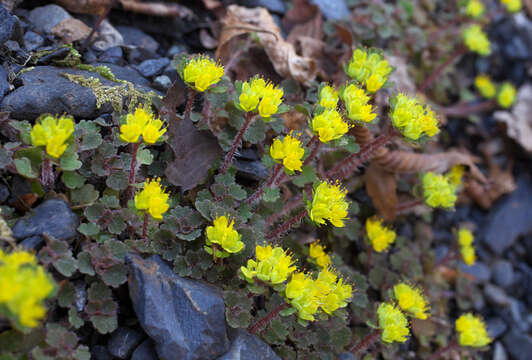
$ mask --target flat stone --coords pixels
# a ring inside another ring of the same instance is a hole
[[[215,359],[229,350],[229,342],[226,331],[224,301],[220,290],[212,285],[180,277],[157,255],[144,259],[135,255],[128,255],[128,261],[130,265],[129,281],[129,292],[131,300],[141,326],[155,343],[155,347],[159,357],[164,359],[203,360]]]
[[[10,193],[9,189],[5,184],[1,183],[0,184],[0,204],[4,203],[9,197]]]
[[[98,59],[100,62],[121,65],[125,64],[125,60],[123,58],[123,51],[121,47],[120,46],[116,46],[110,48],[106,50],[100,55]]]
[[[152,52],[156,52],[159,47],[159,43],[149,35],[145,33],[141,30],[135,27],[125,26],[117,26],[116,28],[122,36],[125,45],[132,45],[136,46],[141,47]]]
[[[44,244],[44,239],[43,237],[39,235],[34,235],[36,236],[31,236],[25,239],[21,242],[18,245],[25,249],[27,251],[32,251],[36,252],[42,248]]]
[[[493,360],[507,360],[508,358],[508,356],[504,347],[500,342],[496,342],[493,348]]]
[[[492,269],[493,279],[496,284],[502,287],[508,287],[514,283],[514,272],[512,264],[508,261],[504,260],[498,260],[493,264]]]
[[[282,360],[271,348],[271,347],[256,336],[249,333],[242,329],[235,329],[230,332],[231,347],[228,352],[217,359],[220,360],[231,360],[235,359],[244,360]]]
[[[243,160],[236,158],[233,162],[237,169],[239,175],[249,179],[259,181],[268,178],[268,170],[264,164],[260,161],[249,161]]]
[[[51,199],[46,201],[34,208],[31,216],[19,220],[13,228],[13,236],[17,239],[24,239],[32,236],[46,234],[57,239],[66,240],[75,237],[77,233],[76,231],[79,221],[77,215],[73,213],[69,206],[64,200],[58,199]]]
[[[528,175],[517,180],[517,187],[515,191],[500,202],[493,208],[485,223],[487,223],[481,236],[482,241],[494,252],[499,255],[514,244],[518,237],[532,232],[532,221],[530,221],[530,215],[532,212],[532,181]]]
[[[44,38],[40,35],[32,31],[27,31],[24,35],[24,39],[27,51],[32,51],[40,47],[44,44]]]
[[[120,327],[112,333],[110,338],[107,344],[107,348],[110,354],[117,358],[124,359],[128,358],[132,353],[134,349],[138,346],[144,337],[144,335],[138,331],[127,327]]]
[[[487,282],[491,279],[491,269],[482,262],[477,261],[474,265],[468,266],[461,262],[459,266],[461,271],[469,274],[474,276],[476,281],[480,283]]]
[[[113,360],[113,357],[109,352],[105,346],[100,345],[96,345],[91,348],[91,359],[96,360]]]
[[[136,68],[144,77],[150,77],[158,75],[162,73],[166,66],[170,65],[170,60],[167,58],[160,58],[158,59],[150,59],[146,60],[139,64]]]
[[[150,339],[146,339],[136,348],[131,357],[131,360],[159,360],[159,359],[156,352],[153,341]]]
[[[0,5],[0,19],[2,19],[0,22],[0,46],[4,44],[7,40],[11,39],[15,31],[16,31],[17,21],[16,17],[11,14],[1,3]]]
[[[98,29],[98,38],[91,44],[92,48],[99,51],[104,51],[110,48],[117,46],[123,45],[124,41],[122,36],[114,26],[106,19],[100,25]]]
[[[508,326],[507,325],[504,320],[499,317],[493,317],[495,318],[491,318],[486,321],[487,329],[491,337],[495,339],[496,338],[500,337],[506,331]]]
[[[7,94],[10,89],[10,86],[7,77],[7,73],[5,69],[0,65],[0,100]]]
[[[41,32],[50,33],[53,27],[54,27],[61,22],[66,19],[71,18],[70,14],[60,6],[54,4],[50,4],[45,6],[34,8],[29,14],[29,19],[32,24]]]
[[[164,75],[160,75],[155,78],[153,82],[153,86],[157,89],[162,91],[166,91],[168,89],[172,86],[172,82],[171,80],[168,76]]]
[[[503,337],[503,343],[506,349],[514,360],[529,360],[532,353],[532,337],[525,333],[516,330],[512,330]]]
[[[508,295],[501,288],[491,284],[486,284],[484,288],[484,293],[488,301],[494,305],[503,306],[509,306],[511,302],[511,301]]]
[[[326,19],[331,20],[340,20],[349,17],[350,13],[345,0],[311,0],[310,3],[317,5]]]
[[[173,58],[176,55],[183,53],[187,53],[189,52],[189,48],[186,45],[182,44],[175,44],[170,47],[167,53],[167,57],[169,58]]]

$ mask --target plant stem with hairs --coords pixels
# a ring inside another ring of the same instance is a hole
[[[288,232],[293,226],[297,224],[308,214],[308,210],[305,208],[298,213],[294,216],[282,224],[275,230],[268,233],[265,237],[266,239],[270,240],[274,240],[278,238],[282,235]]]
[[[253,113],[247,112],[245,117],[245,121],[242,127],[239,131],[235,137],[230,149],[226,156],[221,169],[221,174],[225,174],[231,163],[234,155],[236,151],[239,146],[243,136],[245,132],[251,123],[253,117]]]
[[[191,113],[194,100],[195,96],[196,93],[194,89],[190,88],[189,88],[187,101],[185,109],[184,119],[190,119],[190,115]]]
[[[132,143],[130,144],[131,156],[131,163],[129,173],[128,182],[128,186],[126,190],[126,202],[131,199],[134,193],[133,186],[132,186],[135,182],[136,178],[137,162],[137,155],[140,144],[140,142],[136,142],[138,143]]]
[[[459,57],[463,55],[467,52],[467,48],[462,44],[455,51],[455,52],[430,75],[425,80],[419,87],[419,92],[424,92],[427,88],[431,86],[432,84],[443,71],[444,69],[452,63]]]
[[[278,316],[281,311],[288,308],[290,304],[284,303],[282,303],[275,308],[269,313],[254,324],[248,327],[248,329],[247,329],[249,333],[254,334],[261,329],[266,325],[273,319]]]
[[[147,235],[148,219],[149,216],[147,212],[144,215],[143,225],[142,234],[142,239],[146,240],[147,239]]]
[[[356,355],[357,353],[366,351],[371,345],[377,341],[381,331],[380,329],[373,329],[361,342],[354,346],[349,350],[352,354]]]
[[[446,346],[441,348],[434,353],[429,357],[429,360],[436,360],[440,359],[443,354],[452,349],[454,349],[458,347],[458,344],[456,339],[454,339]]]
[[[41,183],[44,188],[48,190],[54,184],[55,180],[55,178],[53,170],[53,165],[51,159],[45,156],[41,167]]]
[[[278,177],[283,168],[283,164],[277,164],[272,168],[272,173],[266,184],[265,184],[258,189],[249,197],[244,201],[247,204],[252,204],[259,199],[263,194],[265,190],[273,185]]]

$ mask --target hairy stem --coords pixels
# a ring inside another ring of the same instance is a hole
[[[297,224],[308,214],[308,209],[304,208],[297,214],[282,224],[275,230],[268,233],[265,238],[269,240],[274,240],[278,238],[282,235],[288,232],[293,226]]]
[[[130,145],[131,153],[131,162],[129,175],[128,184],[131,185],[135,183],[136,176],[137,160],[137,155],[140,144],[140,142],[136,143],[134,143]]]
[[[279,175],[284,166],[282,165],[284,164],[276,164],[273,168],[272,173],[266,184],[265,184],[258,189],[249,197],[244,201],[247,204],[252,204],[260,198],[264,192],[266,188],[268,188],[272,186]]]
[[[397,205],[396,208],[396,214],[404,213],[405,211],[420,205],[424,204],[424,199],[414,199],[416,200],[408,201],[404,202]]]
[[[184,119],[190,119],[190,116],[192,109],[195,96],[196,93],[194,89],[190,88],[189,88],[187,101],[185,109]]]
[[[147,239],[147,235],[148,219],[149,216],[147,212],[144,215],[143,225],[142,234],[142,238],[146,240]]]
[[[457,347],[458,347],[458,344],[456,339],[454,339],[446,346],[441,348],[434,353],[429,357],[429,360],[436,360],[440,359],[442,355],[448,351]]]
[[[441,259],[435,264],[434,263],[433,269],[437,269],[437,268],[445,265],[451,261],[457,259],[457,252],[456,254],[457,247],[456,243],[453,243],[452,247],[449,249],[445,256]]]
[[[362,352],[366,350],[377,340],[379,335],[380,335],[380,329],[373,329],[361,342],[354,346],[350,349],[350,352],[355,355],[360,352]]]
[[[278,316],[281,311],[288,308],[290,304],[284,303],[282,303],[275,308],[269,313],[254,324],[248,327],[248,329],[247,329],[249,333],[254,334],[259,330],[263,328],[266,325],[273,319]]]
[[[459,57],[465,54],[467,51],[466,47],[463,44],[456,49],[456,51],[443,63],[427,78],[424,81],[419,88],[419,92],[424,92],[437,78],[441,74],[444,69],[452,63]]]
[[[50,158],[46,157],[45,157],[42,164],[41,171],[41,183],[43,187],[47,190],[54,184],[55,180],[55,178],[53,170],[53,165]]]
[[[487,112],[497,107],[497,102],[494,100],[487,100],[479,103],[472,103],[474,104],[466,103],[462,103],[452,106],[443,108],[442,111],[445,115],[450,116],[459,117],[463,117],[479,112]]]
[[[245,117],[245,121],[242,127],[236,135],[229,152],[226,156],[223,164],[221,170],[221,174],[225,174],[231,163],[234,155],[241,142],[243,135],[251,123],[253,117],[253,113],[247,112]]]

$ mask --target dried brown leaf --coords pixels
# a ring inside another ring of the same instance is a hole
[[[394,174],[386,171],[374,163],[371,163],[365,173],[365,180],[366,190],[379,214],[384,220],[393,220],[396,215],[397,198],[396,187],[396,179]]]
[[[216,56],[225,64],[231,57],[231,53],[233,49],[230,45],[231,40],[238,37],[243,34],[256,33],[266,53],[277,73],[283,77],[289,77],[306,85],[315,78],[317,70],[316,62],[314,59],[298,55],[292,45],[283,39],[279,28],[267,10],[263,8],[255,8],[251,9],[234,5],[227,7],[227,16],[222,20],[223,26],[219,41],[219,45],[216,52]]]
[[[137,0],[53,0],[70,11],[77,13],[102,15],[110,7],[114,6],[119,2],[120,2],[124,10],[155,16],[176,16],[182,18],[192,18],[194,15],[192,11],[186,7],[179,4],[169,4],[162,2],[141,2]]]
[[[51,29],[51,33],[56,36],[60,38],[64,43],[73,43],[71,42],[82,40],[88,37],[91,31],[91,28],[81,21],[75,18],[67,18],[56,25]]]

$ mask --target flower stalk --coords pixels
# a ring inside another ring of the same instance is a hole
[[[276,164],[273,168],[272,173],[266,184],[262,186],[258,189],[249,197],[244,201],[247,204],[252,204],[259,200],[260,198],[263,194],[266,188],[268,188],[275,184],[277,179],[283,168],[283,164]]]
[[[237,134],[231,146],[230,150],[226,156],[223,164],[221,170],[221,174],[225,174],[231,163],[234,155],[236,151],[239,146],[243,136],[245,132],[251,123],[253,117],[253,113],[247,112],[245,117],[245,121],[242,127]]]
[[[441,348],[434,353],[430,356],[429,360],[437,360],[441,358],[443,354],[449,351],[458,347],[458,343],[456,339],[454,339],[446,346]]]
[[[45,157],[42,164],[41,171],[41,182],[42,186],[46,189],[50,188],[54,183],[55,182],[55,178],[53,170],[53,165],[51,159],[47,157]]]
[[[191,113],[194,100],[196,92],[195,91],[193,88],[189,88],[187,101],[185,109],[184,119],[190,119],[190,115]]]
[[[467,52],[467,48],[462,44],[447,60],[443,63],[427,78],[424,81],[419,88],[419,92],[423,93],[426,89],[432,85],[432,84],[443,71],[446,67],[453,63],[457,58],[463,55]]]
[[[357,353],[366,351],[370,346],[376,342],[380,334],[381,330],[379,329],[373,329],[361,342],[351,348],[350,351],[352,354],[356,355]]]
[[[275,230],[268,233],[265,238],[271,241],[277,239],[282,235],[288,232],[293,226],[297,224],[308,214],[308,210],[305,208],[298,213],[294,216],[282,224]]]
[[[279,315],[280,312],[289,307],[289,304],[283,302],[283,303],[279,305],[275,308],[269,313],[254,324],[248,327],[248,329],[247,329],[249,333],[254,334],[261,329],[266,325],[272,320]]]
[[[144,215],[143,225],[142,232],[142,239],[147,239],[147,232],[148,222],[149,216],[147,211]]]

